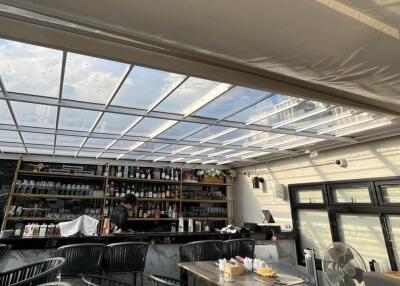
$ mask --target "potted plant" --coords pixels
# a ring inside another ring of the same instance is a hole
[[[202,169],[204,170],[199,170],[197,171],[197,175],[199,179],[200,182],[213,183],[224,183],[225,174],[223,171],[215,169]]]

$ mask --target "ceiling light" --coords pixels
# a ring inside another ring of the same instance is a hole
[[[208,157],[212,157],[220,155],[234,151],[234,149],[227,149],[225,150],[224,150],[210,154],[209,153]]]
[[[246,122],[245,125],[249,125],[254,123],[272,116],[297,106],[304,102],[309,101],[305,99],[296,99],[296,102],[293,103],[287,106],[280,109],[278,109],[270,113],[269,113],[262,115],[259,116]],[[294,99],[290,98],[292,99],[287,100],[287,101],[291,101]],[[284,103],[280,103],[281,106]],[[286,101],[284,102],[286,103]]]
[[[232,85],[223,83],[217,86],[205,95],[201,97],[201,98],[185,109],[183,111],[184,117],[188,116],[202,107],[221,95],[231,88],[232,88]]]

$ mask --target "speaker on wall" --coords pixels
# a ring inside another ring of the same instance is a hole
[[[281,200],[286,200],[287,196],[286,186],[283,184],[276,184],[275,187],[275,194],[276,198],[283,199]]]

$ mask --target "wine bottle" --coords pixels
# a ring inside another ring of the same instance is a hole
[[[146,177],[145,171],[141,170],[140,171],[140,177],[141,179],[145,179]]]
[[[123,177],[126,178],[128,178],[129,174],[128,166],[125,166],[124,169]]]
[[[162,168],[161,177],[162,180],[164,180],[166,176],[165,170],[166,169]]]
[[[151,170],[149,169],[146,170],[147,175],[147,179],[150,180],[151,180],[152,176],[151,175]]]
[[[110,176],[115,177],[115,170],[114,166],[111,166],[110,172]]]
[[[123,183],[121,190],[120,197],[123,198],[125,197],[126,193],[125,187],[125,183]]]
[[[127,167],[130,169],[128,169],[129,173],[128,176],[129,178],[133,178],[134,176],[134,169],[132,165],[131,167]]]
[[[171,186],[167,185],[167,190],[166,188],[165,196],[166,198],[170,198],[171,194],[170,191],[170,187]],[[163,188],[165,188],[164,185]]]
[[[166,180],[170,180],[170,172],[168,168],[166,169],[165,178]]]
[[[139,218],[143,218],[144,212],[143,204],[141,202],[138,209],[137,217]]]
[[[155,218],[160,218],[161,214],[161,210],[159,205],[158,203],[156,209],[155,214]]]
[[[164,199],[166,198],[166,194],[165,189],[164,187],[162,190],[161,198]]]
[[[136,169],[135,178],[140,178],[140,171],[138,166]]]
[[[148,197],[151,198],[153,198],[153,192],[150,186],[150,189],[148,193]]]
[[[140,192],[140,198],[144,198],[145,196],[145,194],[143,186],[142,185]]]
[[[179,181],[179,174],[177,169],[175,169],[175,177],[174,175],[175,181]]]

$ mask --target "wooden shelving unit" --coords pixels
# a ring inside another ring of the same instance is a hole
[[[227,217],[185,217],[184,219],[192,218],[195,220],[224,221],[232,222],[233,212],[233,191],[231,182],[229,178],[227,183],[212,183],[204,182],[182,181],[181,177],[179,181],[134,178],[130,178],[110,176],[104,176],[80,174],[59,173],[53,172],[37,172],[22,170],[21,167],[22,161],[21,158],[18,162],[11,190],[9,196],[3,221],[2,229],[6,228],[8,221],[18,222],[29,221],[68,221],[72,219],[41,217],[24,217],[8,216],[12,204],[15,199],[32,199],[55,200],[74,200],[90,202],[91,201],[101,201],[101,206],[100,210],[101,216],[100,220],[103,221],[103,210],[106,201],[115,201],[122,198],[106,196],[105,190],[110,181],[119,182],[127,182],[149,184],[154,184],[175,185],[179,192],[179,198],[137,198],[138,202],[171,203],[177,204],[180,210],[186,205],[198,204],[211,206],[216,205],[224,205],[228,213]],[[47,181],[64,180],[73,180],[77,183],[89,180],[103,186],[102,196],[75,195],[45,194],[16,193],[16,183],[18,179],[25,178],[32,178],[37,176],[36,180],[42,179]],[[216,187],[224,187],[226,196],[225,200],[205,199],[181,199],[182,191],[187,186]],[[169,218],[129,218],[130,221],[174,221],[179,219]]]

